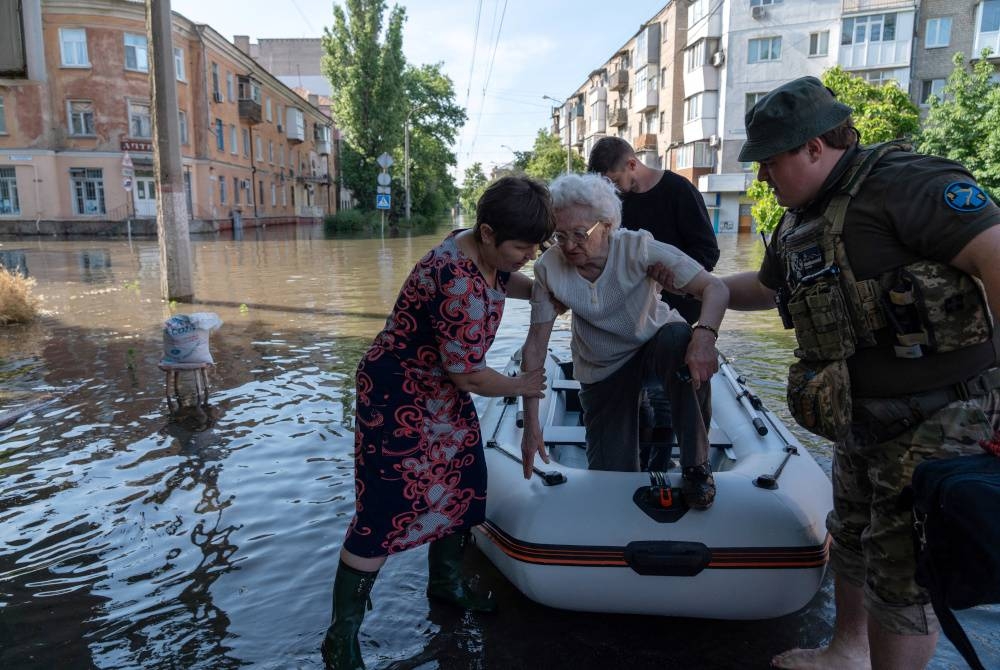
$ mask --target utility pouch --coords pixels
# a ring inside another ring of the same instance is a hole
[[[824,361],[846,359],[855,353],[855,339],[850,317],[842,291],[836,281],[823,281],[812,284],[798,286],[790,295],[787,306],[795,330],[798,347],[794,354],[799,358],[809,361]]]
[[[845,360],[820,362],[800,361],[790,366],[787,387],[787,400],[789,409],[798,424],[813,433],[832,441],[843,440],[851,427],[852,420],[849,373]]]
[[[912,293],[912,302],[927,338],[926,343],[920,342],[932,353],[944,353],[972,346],[989,340],[992,335],[991,323],[981,288],[972,277],[950,266],[932,261],[919,261],[910,264],[897,271],[895,284],[907,287]]]
[[[909,399],[889,398],[866,398],[853,400],[853,421],[852,430],[860,436],[865,443],[880,444],[899,436],[917,425],[928,416],[916,403],[911,403]]]

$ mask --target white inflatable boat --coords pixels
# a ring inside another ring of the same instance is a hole
[[[489,475],[487,521],[476,529],[478,547],[524,595],[544,605],[571,610],[732,619],[763,619],[791,613],[803,607],[818,591],[826,567],[829,543],[824,521],[833,501],[828,477],[779,419],[765,408],[725,358],[712,382],[711,460],[718,492],[714,504],[707,512],[688,509],[681,496],[679,468],[665,473],[587,471],[584,427],[580,424],[579,383],[571,378],[571,364],[550,353],[547,362],[548,391],[539,408],[552,463],[536,461],[535,476],[525,481],[520,457],[521,421],[518,404],[511,398],[477,398]],[[512,359],[506,373],[517,373],[517,361]]]

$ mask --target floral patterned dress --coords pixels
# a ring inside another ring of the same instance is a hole
[[[345,539],[345,549],[361,557],[376,557],[399,552],[471,527],[484,521],[487,478],[479,421],[470,394],[459,390],[448,373],[469,373],[485,368],[485,358],[502,316],[509,273],[497,273],[497,287],[490,287],[473,262],[460,251],[455,240],[458,230],[429,252],[415,267],[404,284],[384,328],[358,365],[355,438],[356,514]]]

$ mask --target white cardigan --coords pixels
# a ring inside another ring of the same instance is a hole
[[[557,314],[549,298],[550,294],[573,312],[571,345],[573,356],[575,378],[584,383],[594,383],[606,378],[622,366],[667,322],[686,322],[679,313],[660,300],[660,286],[646,274],[648,266],[660,262],[674,273],[675,288],[682,289],[702,270],[701,266],[674,246],[656,241],[648,231],[633,231],[618,229],[609,238],[610,247],[606,265],[600,275],[593,283],[582,277],[574,266],[567,261],[558,246],[548,249],[534,265],[535,278],[531,301],[531,323],[543,323],[554,320]]]

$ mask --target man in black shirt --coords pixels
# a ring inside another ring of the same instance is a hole
[[[721,255],[702,195],[690,181],[670,171],[648,167],[640,161],[629,143],[619,137],[604,137],[595,144],[589,156],[588,171],[602,174],[615,183],[622,197],[622,227],[631,230],[648,230],[657,241],[675,246],[703,266],[706,271],[712,271]],[[654,416],[652,420],[653,434],[647,437],[655,443],[672,441],[668,403],[660,388],[650,388],[648,393]],[[697,320],[700,310],[700,302],[690,297],[663,292],[660,297],[692,324]],[[648,463],[643,459],[642,464],[652,470],[668,469],[666,455],[654,449]],[[647,421],[650,409],[646,409]]]

